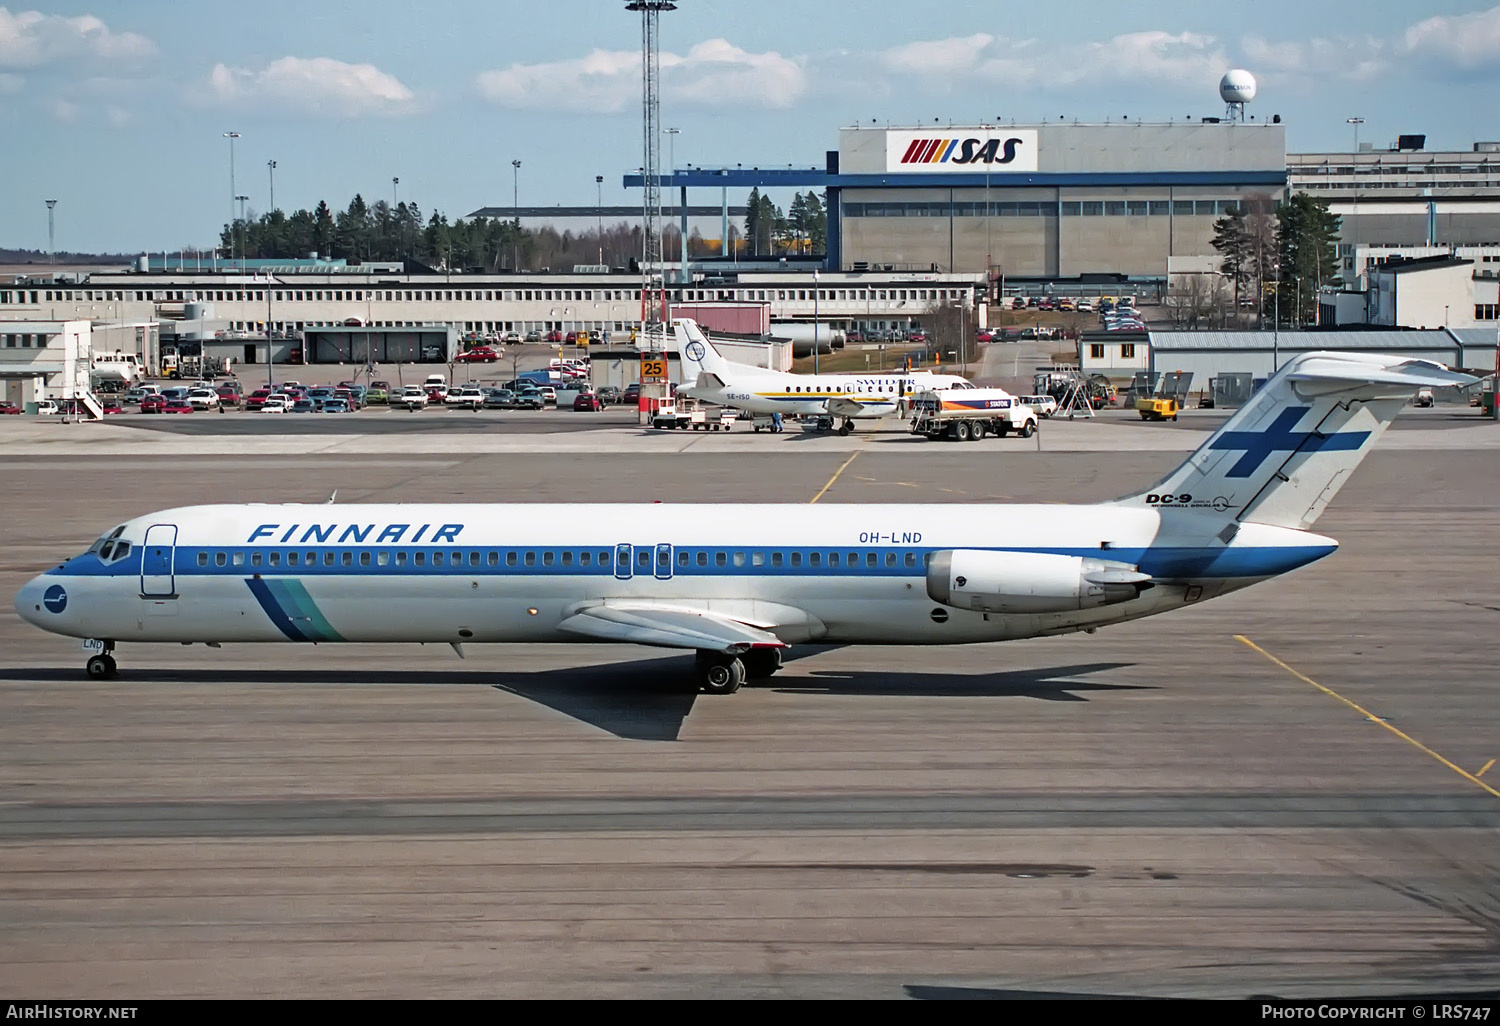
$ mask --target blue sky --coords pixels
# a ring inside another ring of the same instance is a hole
[[[267,160],[276,159],[276,202],[282,209],[391,197],[391,177],[400,177],[399,197],[454,216],[512,199],[512,159],[519,159],[522,204],[593,204],[598,173],[607,203],[637,203],[620,176],[640,164],[640,20],[618,0],[459,0],[425,3],[258,0],[253,4],[84,0],[0,11],[0,245],[46,248],[46,197],[57,197],[58,249],[131,251],[211,244],[231,211],[227,131],[235,130],[236,187],[255,212],[268,207]],[[882,122],[1137,118],[1150,121],[1220,113],[1216,81],[1231,66],[1251,69],[1261,84],[1253,112],[1282,115],[1293,152],[1351,145],[1350,115],[1365,117],[1361,138],[1383,146],[1399,133],[1426,132],[1430,148],[1462,148],[1500,135],[1493,101],[1500,78],[1500,8],[1481,3],[1263,0],[1242,4],[1078,2],[867,2],[863,0],[679,0],[679,10],[662,15],[664,125],[680,128],[674,146],[677,164],[820,165],[841,124]]]

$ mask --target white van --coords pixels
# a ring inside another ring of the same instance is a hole
[[[423,384],[424,389],[431,388],[441,388],[446,390],[447,386],[446,376],[439,373],[428,375]]]

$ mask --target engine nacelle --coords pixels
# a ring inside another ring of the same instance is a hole
[[[1039,613],[1071,611],[1128,601],[1136,597],[1150,585],[1151,577],[1126,564],[1097,559],[1041,553],[977,550],[947,550],[934,553],[927,564],[926,593],[936,602],[962,609],[1006,613]]]

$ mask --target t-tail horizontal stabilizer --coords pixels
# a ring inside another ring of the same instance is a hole
[[[1417,387],[1471,386],[1477,379],[1432,362],[1366,354],[1315,352],[1293,357],[1266,385],[1178,468],[1146,492],[1119,500],[1123,504],[1220,513],[1232,519],[1298,529],[1310,528]]]

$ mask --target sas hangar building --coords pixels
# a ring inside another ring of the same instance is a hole
[[[849,127],[840,131],[837,151],[828,151],[825,169],[677,168],[661,180],[665,189],[679,189],[684,208],[690,188],[813,188],[827,191],[829,271],[989,273],[996,279],[1072,279],[1095,274],[1164,281],[1171,274],[1211,271],[1219,260],[1212,246],[1213,222],[1232,206],[1260,196],[1270,205],[1283,196],[1288,182],[1284,129],[1280,122],[1238,122],[1213,118],[1173,123],[1047,123],[1018,126]],[[625,176],[626,187],[642,185],[639,174]]]

